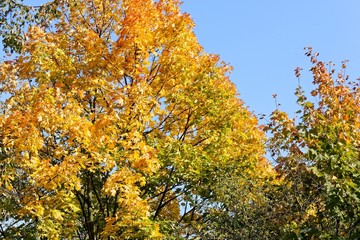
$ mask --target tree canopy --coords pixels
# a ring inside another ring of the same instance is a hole
[[[286,113],[278,110],[273,112],[267,129],[273,136],[269,142],[269,150],[275,158],[277,164],[276,169],[287,186],[280,190],[287,196],[281,207],[287,220],[284,236],[290,238],[313,239],[358,239],[360,235],[360,214],[359,210],[360,202],[360,183],[359,179],[360,161],[360,110],[360,94],[358,81],[351,81],[345,73],[347,60],[341,64],[341,69],[337,72],[332,62],[328,63],[318,60],[318,53],[314,53],[310,47],[306,53],[313,65],[310,70],[313,75],[313,84],[317,87],[309,93],[315,101],[310,101],[300,85],[296,90],[297,102],[300,107],[297,119],[290,119]],[[295,70],[297,78],[301,78],[301,72],[299,68]]]
[[[313,90],[307,93],[300,87],[301,68],[294,70],[299,85],[295,92],[299,109],[295,118],[277,108],[270,116],[267,123],[259,126],[257,118],[244,105],[234,85],[229,78],[232,68],[216,55],[205,52],[193,32],[194,23],[188,14],[181,12],[179,0],[54,0],[40,6],[27,6],[16,0],[5,0],[0,3],[1,35],[5,52],[9,55],[0,65],[0,236],[4,239],[286,239],[360,239],[360,233],[360,99],[359,82],[350,80],[346,73],[346,60],[337,71],[333,63],[326,63],[318,59],[318,54],[307,48],[306,53],[312,64]]]
[[[88,1],[68,0],[49,3],[47,7],[33,8],[26,13],[36,17],[34,25],[26,18],[15,21],[21,32],[2,32],[6,46],[20,53],[12,59],[1,62],[0,79],[2,99],[2,112],[0,116],[0,135],[1,151],[0,174],[1,233],[4,238],[45,239],[163,239],[195,238],[211,235],[212,230],[207,227],[209,222],[217,223],[213,217],[230,207],[227,188],[247,191],[240,200],[247,206],[260,202],[261,194],[248,188],[252,185],[261,188],[275,172],[264,157],[264,134],[257,126],[257,119],[248,111],[239,98],[235,87],[228,78],[231,68],[215,55],[206,53],[199,44],[193,32],[194,24],[188,14],[180,12],[178,0],[94,0]],[[14,1],[6,1],[0,6],[7,9],[6,16],[14,17],[17,6]],[[47,23],[36,19],[53,19]]]

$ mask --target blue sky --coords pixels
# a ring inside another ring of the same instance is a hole
[[[268,114],[275,109],[275,103],[272,97],[272,93],[277,93],[281,109],[291,114],[296,111],[296,98],[292,95],[297,85],[297,80],[294,75],[294,70],[298,65],[304,69],[301,84],[305,89],[310,89],[312,78],[309,72],[310,65],[303,48],[311,45],[315,51],[320,53],[319,59],[326,61],[332,61],[339,66],[342,60],[350,60],[347,72],[353,80],[360,77],[360,0],[295,0],[291,1],[287,0],[183,0],[182,10],[191,15],[196,24],[195,33],[207,52],[220,54],[221,59],[235,67],[230,79],[236,84],[241,97],[249,108],[257,114],[263,113]]]
[[[207,52],[219,54],[223,60],[233,66],[234,70],[230,77],[237,87],[241,97],[250,110],[257,114],[268,114],[275,109],[275,104],[272,94],[276,93],[282,110],[293,113],[297,110],[293,93],[297,85],[297,81],[294,75],[294,69],[299,66],[304,69],[301,84],[306,89],[310,89],[312,79],[308,71],[310,65],[303,48],[311,45],[320,55],[320,59],[334,62],[339,66],[342,60],[350,60],[347,72],[353,80],[360,77],[360,0],[271,0],[183,0],[182,10],[190,14],[196,25],[195,32],[201,45],[203,45]],[[24,3],[37,5],[46,2],[46,0],[25,0]]]

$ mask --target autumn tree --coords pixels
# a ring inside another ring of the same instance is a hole
[[[210,209],[204,217],[205,225],[196,234],[201,239],[278,239],[279,235],[278,226],[273,222],[278,220],[282,216],[277,216],[273,211],[275,203],[271,200],[272,194],[279,194],[275,190],[277,186],[277,179],[273,177],[273,169],[267,164],[255,166],[259,172],[251,178],[244,178],[243,176],[234,174],[234,167],[227,167],[222,174],[217,178],[217,182],[213,184],[212,188],[217,192],[217,200],[213,201]]]
[[[20,53],[25,37],[24,33],[25,33],[27,28],[35,25],[45,27],[51,25],[51,22],[56,19],[60,16],[60,13],[57,8],[65,1],[61,0],[53,0],[41,5],[35,6],[30,6],[23,4],[23,0],[2,0],[0,3],[0,35],[5,52]]]
[[[267,128],[268,132],[272,134],[269,143],[270,150],[276,161],[279,176],[284,182],[276,200],[281,204],[277,204],[276,210],[281,213],[282,219],[277,222],[282,230],[281,238],[294,239],[358,239],[360,235],[360,157],[360,99],[359,82],[351,82],[346,74],[346,61],[342,62],[341,70],[337,73],[333,63],[325,63],[317,59],[318,55],[309,48],[307,54],[313,65],[311,69],[315,88],[308,97],[300,86],[296,89],[297,102],[300,107],[297,118],[292,119],[285,113],[279,110],[273,112]],[[295,72],[299,79],[301,75],[299,67]]]
[[[52,9],[58,14],[53,24],[35,24],[28,29],[18,45],[11,41],[8,45],[20,51],[19,56],[1,63],[0,76],[2,99],[2,111],[0,117],[0,164],[1,224],[0,233],[4,238],[91,239],[165,239],[195,238],[205,234],[209,216],[227,206],[228,192],[223,189],[227,186],[244,186],[249,182],[260,183],[272,173],[271,168],[263,156],[264,135],[257,127],[257,120],[244,106],[228,76],[231,68],[216,56],[205,52],[197,41],[193,31],[194,24],[188,14],[180,12],[178,0],[94,0],[88,1],[68,0],[56,2]],[[249,195],[242,202],[249,204]],[[254,192],[251,197],[254,202],[257,197]]]

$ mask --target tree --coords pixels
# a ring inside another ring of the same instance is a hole
[[[1,161],[0,165],[1,223],[1,233],[4,238],[33,238],[122,239],[196,238],[205,231],[209,215],[228,198],[221,186],[244,184],[248,181],[260,182],[259,166],[269,170],[269,164],[263,157],[264,134],[257,128],[257,120],[243,105],[227,76],[231,69],[215,55],[207,54],[198,43],[192,29],[194,25],[189,16],[181,12],[178,0],[99,0],[83,1],[70,0],[57,2],[55,11],[59,14],[54,26],[41,24],[29,27],[21,46],[21,55],[2,63],[0,72],[1,92],[6,98],[0,118]],[[268,170],[263,177],[273,174]]]
[[[286,113],[277,110],[272,113],[267,129],[272,135],[269,143],[269,147],[277,163],[277,170],[284,182],[283,193],[277,196],[287,195],[282,201],[283,205],[281,209],[284,213],[283,236],[290,238],[313,239],[358,239],[360,235],[360,180],[359,176],[360,164],[359,160],[360,126],[359,110],[360,104],[360,94],[358,82],[350,82],[345,74],[346,66],[346,60],[342,64],[341,71],[336,73],[331,62],[327,64],[317,59],[318,55],[309,48],[307,54],[311,59],[313,66],[311,70],[314,79],[313,84],[317,87],[310,93],[317,100],[313,102],[309,101],[300,86],[296,89],[297,102],[301,108],[297,113],[300,117],[296,119],[290,119]],[[296,69],[296,74],[300,79],[300,69]]]
[[[267,164],[260,164],[256,167],[259,172],[251,178],[247,178],[234,174],[232,167],[223,170],[223,173],[218,177],[216,182],[212,187],[217,194],[217,198],[211,202],[211,209],[204,218],[206,224],[198,232],[200,239],[278,239],[279,237],[277,225],[272,223],[282,217],[272,213],[274,203],[271,200],[271,194],[275,193],[276,181],[272,167]]]
[[[13,53],[13,52],[20,53],[22,45],[25,40],[24,35],[25,30],[30,26],[36,25],[45,27],[51,25],[51,22],[56,19],[59,15],[58,7],[64,2],[61,0],[54,0],[42,5],[36,6],[32,6],[24,5],[21,0],[2,0],[0,3],[0,35],[5,51]]]

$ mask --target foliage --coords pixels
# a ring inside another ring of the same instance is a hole
[[[286,113],[277,110],[272,113],[270,122],[266,129],[273,135],[269,142],[269,148],[277,163],[276,169],[284,181],[283,194],[287,197],[283,201],[284,217],[283,238],[320,239],[358,239],[360,235],[360,174],[359,150],[360,142],[360,94],[358,82],[350,82],[345,74],[346,66],[346,61],[343,62],[340,73],[336,73],[332,63],[325,64],[317,59],[318,54],[312,52],[311,47],[307,53],[313,64],[311,70],[314,79],[313,83],[316,87],[310,94],[317,100],[313,102],[309,101],[300,86],[296,89],[297,102],[301,108],[297,113],[301,116],[297,119],[290,119]],[[296,75],[300,78],[300,72],[297,68]]]
[[[42,5],[38,6],[27,6],[22,3],[23,0],[2,0],[0,3],[0,35],[5,51],[13,53],[13,52],[20,53],[22,46],[23,42],[25,41],[24,32],[29,26],[34,26],[34,25],[46,27],[50,26],[52,21],[56,19],[59,15],[58,7],[62,4],[63,0],[54,0]]]
[[[360,239],[360,170],[359,155],[360,137],[359,82],[349,82],[346,72],[346,60],[342,64],[340,72],[336,73],[332,64],[319,61],[310,47],[306,55],[311,59],[314,90],[310,93],[314,100],[310,101],[300,85],[295,92],[300,109],[294,119],[278,109],[271,114],[269,123],[262,129],[257,128],[257,120],[244,106],[228,76],[232,69],[216,55],[206,53],[199,44],[193,32],[194,24],[189,15],[180,11],[180,3],[176,0],[63,0],[55,0],[41,6],[26,6],[15,0],[5,0],[0,3],[1,35],[6,52],[19,54],[1,63],[0,74],[1,103],[0,126],[0,232],[3,239],[247,239]],[[268,149],[274,160],[275,169],[264,157],[265,136],[262,130],[269,132]],[[300,81],[301,74],[299,67],[295,72]]]
[[[277,229],[275,224],[269,224],[278,217],[271,211],[272,207],[270,199],[272,193],[274,192],[272,188],[275,183],[274,179],[268,177],[274,175],[273,170],[267,165],[259,164],[256,168],[263,172],[256,177],[245,179],[243,177],[234,175],[231,168],[226,169],[218,179],[216,184],[212,187],[217,192],[218,196],[217,201],[213,202],[211,209],[205,217],[206,225],[199,231],[200,239],[276,239]]]
[[[0,164],[1,232],[4,238],[93,239],[125,239],[198,238],[207,234],[207,224],[214,216],[232,201],[226,187],[247,189],[247,181],[263,189],[262,180],[273,174],[268,162],[262,157],[264,136],[258,128],[256,119],[243,105],[227,76],[231,68],[219,60],[218,56],[205,53],[193,33],[193,23],[188,15],[180,12],[178,0],[97,0],[85,1],[67,0],[49,4],[57,17],[54,25],[39,24],[31,25],[21,41],[13,40],[10,32],[2,32],[7,46],[21,53],[18,57],[2,63],[0,73],[1,93],[6,97],[0,119],[1,160]],[[245,202],[249,208],[261,194],[254,192],[249,195],[239,195],[238,202]],[[19,5],[11,5],[14,1],[5,1],[1,7],[8,9],[3,17],[13,13]],[[20,13],[23,18],[14,22],[21,27],[29,20]],[[41,17],[50,18],[55,16],[45,11]]]

